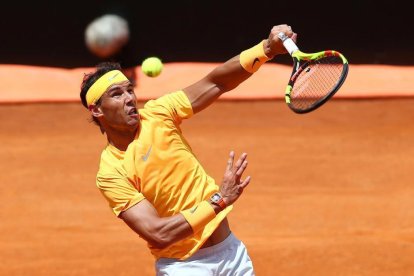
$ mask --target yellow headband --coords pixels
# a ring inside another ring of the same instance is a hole
[[[97,80],[89,89],[86,94],[86,101],[88,105],[95,104],[105,92],[109,87],[115,83],[118,83],[123,81],[127,81],[128,79],[121,71],[117,70],[113,70],[106,73]]]

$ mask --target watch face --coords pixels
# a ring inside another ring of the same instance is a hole
[[[211,198],[212,201],[217,202],[221,199],[221,196],[220,195],[216,193],[217,194],[214,194]]]

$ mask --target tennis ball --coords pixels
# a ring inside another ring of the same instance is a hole
[[[141,68],[144,74],[150,77],[157,77],[161,73],[163,68],[163,64],[161,60],[159,58],[155,57],[148,57],[150,58],[146,58],[142,63],[142,64]]]

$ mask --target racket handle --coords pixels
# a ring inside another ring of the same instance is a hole
[[[278,34],[278,38],[282,41],[284,46],[291,56],[294,52],[295,52],[299,50],[299,49],[292,39],[287,36],[286,35],[285,33],[281,32]]]

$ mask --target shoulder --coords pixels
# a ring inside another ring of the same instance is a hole
[[[110,145],[107,145],[105,149],[102,151],[101,156],[98,173],[98,176],[111,175],[116,175],[121,173],[120,171],[122,168],[122,163],[124,159],[125,155],[125,152],[121,151]]]
[[[145,105],[143,109],[144,112],[160,113],[167,114],[170,116],[182,118],[188,118],[192,116],[193,112],[191,104],[186,94],[181,90],[169,93],[162,96],[157,99],[148,101]]]

